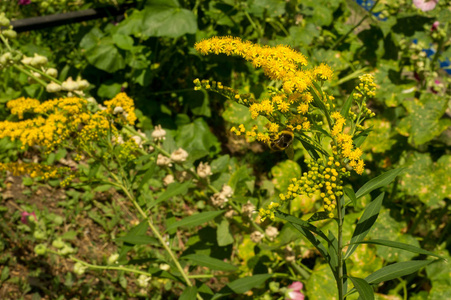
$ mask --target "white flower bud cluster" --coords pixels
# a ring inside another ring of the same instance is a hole
[[[197,169],[197,173],[199,177],[204,179],[213,174],[211,171],[211,167],[206,163],[201,162],[198,166]]]
[[[277,228],[272,226],[268,226],[265,231],[265,235],[267,236],[270,241],[274,241],[274,239],[278,236],[279,232]]]
[[[162,129],[161,125],[157,125],[151,135],[154,141],[155,142],[165,140],[166,132],[164,129]]]
[[[20,53],[16,52],[17,53],[6,52],[0,56],[0,69],[8,67],[12,65],[13,65],[19,61],[20,61],[21,55]]]
[[[264,234],[258,231],[255,231],[251,233],[250,238],[252,242],[256,243],[260,243],[264,236]]]
[[[166,166],[171,167],[172,165],[171,160],[170,158],[165,156],[160,153],[159,153],[157,157],[156,165],[157,164],[159,166]]]
[[[216,193],[210,197],[211,203],[212,201],[213,206],[223,208],[225,203],[227,203],[229,199],[233,194],[233,191],[231,187],[227,185],[224,185],[221,191],[222,192]]]
[[[167,186],[172,183],[174,182],[174,176],[171,174],[166,175],[163,179],[163,183],[166,187]]]
[[[1,13],[0,14],[0,34],[2,34],[5,38],[10,39],[14,39],[17,37],[17,33],[14,31],[12,26],[10,25],[10,21],[6,16],[4,12],[3,12]],[[1,29],[1,27],[8,27],[5,29]]]
[[[174,162],[179,163],[186,161],[187,157],[188,157],[188,153],[183,149],[182,148],[178,148],[178,149],[174,151],[171,155],[170,159]]]
[[[141,288],[147,288],[149,284],[149,282],[151,279],[151,277],[141,274],[138,278],[137,283],[137,285]]]
[[[242,210],[243,216],[247,216],[250,220],[255,211],[256,213],[256,208],[254,204],[252,204],[249,200],[247,203],[242,206]]]

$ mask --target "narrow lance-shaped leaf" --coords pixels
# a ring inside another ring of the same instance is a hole
[[[378,239],[373,239],[375,240],[362,241],[358,242],[354,242],[354,244],[371,244],[384,246],[389,247],[396,248],[408,251],[414,253],[422,254],[427,255],[434,256],[443,259],[445,258],[441,256],[429,251],[410,245],[403,243],[386,240]]]
[[[358,245],[354,244],[363,240],[368,233],[371,228],[376,221],[380,211],[382,204],[384,192],[373,201],[367,206],[362,216],[359,220],[354,231],[353,235],[351,239],[351,245],[349,246],[344,259],[347,259],[356,249]]]
[[[182,259],[187,259],[194,263],[195,264],[201,266],[208,267],[209,269],[223,271],[234,271],[238,268],[235,266],[218,259],[210,257],[210,256],[198,254],[191,254],[189,255],[183,256]]]
[[[357,199],[353,189],[348,187],[344,187],[343,190],[347,196],[348,196],[352,203],[354,207],[355,207],[357,203]],[[348,203],[349,205],[349,202]]]
[[[200,225],[213,219],[223,213],[224,213],[224,210],[222,210],[218,211],[204,212],[192,215],[172,224],[168,226],[166,230],[169,231],[176,228],[184,226],[187,227],[191,227]]]
[[[353,277],[347,277],[350,278],[359,294],[362,300],[374,300],[374,293],[373,288],[369,285],[367,281],[361,278]]]
[[[349,111],[352,105],[353,99],[353,94],[354,90],[353,90],[345,102],[340,112],[341,115],[346,119],[349,113]]]
[[[358,190],[356,194],[356,198],[358,199],[364,196],[374,190],[381,187],[386,186],[392,182],[405,168],[400,168],[392,170],[391,170],[371,180],[364,185]]]
[[[381,282],[390,280],[404,276],[415,272],[426,266],[431,263],[438,260],[416,260],[414,261],[410,261],[395,263],[384,267],[376,271],[370,275],[365,278],[366,281],[371,284],[377,284]]]

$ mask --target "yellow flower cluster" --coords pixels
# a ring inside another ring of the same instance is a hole
[[[342,178],[350,175],[344,166],[335,158],[332,156],[323,164],[323,159],[307,162],[310,171],[304,173],[299,179],[293,178],[291,183],[288,188],[286,194],[280,194],[279,197],[281,201],[285,201],[293,199],[301,195],[306,195],[312,198],[315,193],[319,192],[324,206],[325,211],[329,212],[329,217],[332,218],[335,216],[333,212],[337,205],[336,200],[343,195],[343,183]]]
[[[374,76],[370,74],[365,74],[359,77],[360,82],[358,86],[356,88],[357,92],[354,93],[354,98],[359,99],[363,97],[364,96],[370,97],[374,97],[376,93],[376,89],[377,85],[374,81]]]
[[[233,96],[228,94],[235,92],[231,89],[227,89],[218,83],[206,81],[195,80],[196,89],[202,88],[215,90],[228,96],[241,104],[248,106],[253,119],[262,116],[266,117],[270,123],[284,124],[282,129],[288,128],[292,130],[308,130],[312,127],[307,115],[312,111],[310,105],[313,101],[313,96],[309,91],[313,86],[313,81],[320,81],[332,79],[333,70],[325,64],[309,70],[302,70],[307,64],[307,60],[304,55],[285,45],[280,45],[273,47],[263,46],[232,37],[214,37],[200,42],[195,45],[196,50],[205,55],[212,53],[216,54],[237,55],[242,57],[249,61],[256,67],[262,67],[265,73],[270,79],[282,81],[282,90],[271,93],[270,97],[262,100],[249,99],[248,95],[241,95],[236,92]],[[247,135],[254,136],[260,141],[267,141],[277,135],[276,131],[264,132],[258,134],[252,129]],[[245,132],[232,127],[232,132],[240,134]],[[327,103],[326,94],[323,101]],[[329,96],[328,99],[334,99]]]
[[[268,206],[267,208],[260,208],[259,213],[260,218],[261,216],[261,221],[263,222],[267,218],[274,221],[275,217],[274,213],[280,205],[279,203],[275,202],[271,202]]]
[[[0,163],[0,171],[9,171],[15,176],[30,175],[31,178],[40,177],[45,180],[48,179],[61,177],[62,175],[71,171],[71,169],[67,167],[63,167],[51,166],[41,164],[33,163],[22,163],[15,162],[11,163]]]
[[[136,117],[134,110],[133,100],[124,93],[120,93],[113,99],[104,103],[107,105],[107,110],[93,113],[88,110],[87,100],[76,97],[63,98],[50,100],[40,103],[37,99],[23,98],[9,101],[6,106],[11,110],[12,114],[16,114],[21,121],[16,122],[6,121],[0,122],[0,138],[8,137],[14,140],[20,140],[23,148],[36,145],[46,147],[48,152],[52,151],[59,146],[73,138],[71,142],[82,146],[86,146],[93,141],[97,141],[102,137],[106,137],[108,130],[116,131],[116,129],[109,121],[114,114],[114,110],[120,107],[120,113],[116,121],[123,123],[134,124]],[[23,120],[25,113],[29,113],[33,118]]]
[[[137,118],[135,114],[134,101],[124,93],[118,93],[113,99],[104,102],[107,108],[106,112],[110,114],[114,114],[122,116],[126,119],[129,125],[134,125]],[[116,110],[119,108],[123,110],[122,114],[115,113],[115,108]],[[119,123],[123,123],[120,117],[116,121]]]
[[[344,158],[350,159],[348,164],[359,174],[362,174],[364,170],[364,161],[360,158],[363,153],[360,148],[355,148],[353,144],[352,136],[343,132],[345,120],[338,111],[331,114],[332,118],[335,122],[331,133],[338,143],[339,149],[333,148],[334,151],[339,150],[340,155]]]

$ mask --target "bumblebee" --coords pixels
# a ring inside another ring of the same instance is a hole
[[[288,130],[283,130],[278,134],[277,138],[273,139],[269,142],[269,147],[274,151],[282,151],[287,149],[292,143],[294,139],[294,135],[292,131]]]

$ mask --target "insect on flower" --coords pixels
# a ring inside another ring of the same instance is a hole
[[[268,144],[271,150],[276,151],[285,151],[290,159],[292,159],[294,155],[293,146],[292,148],[292,143],[294,139],[294,135],[292,131],[287,129],[286,130],[282,130],[280,133],[270,140]]]

